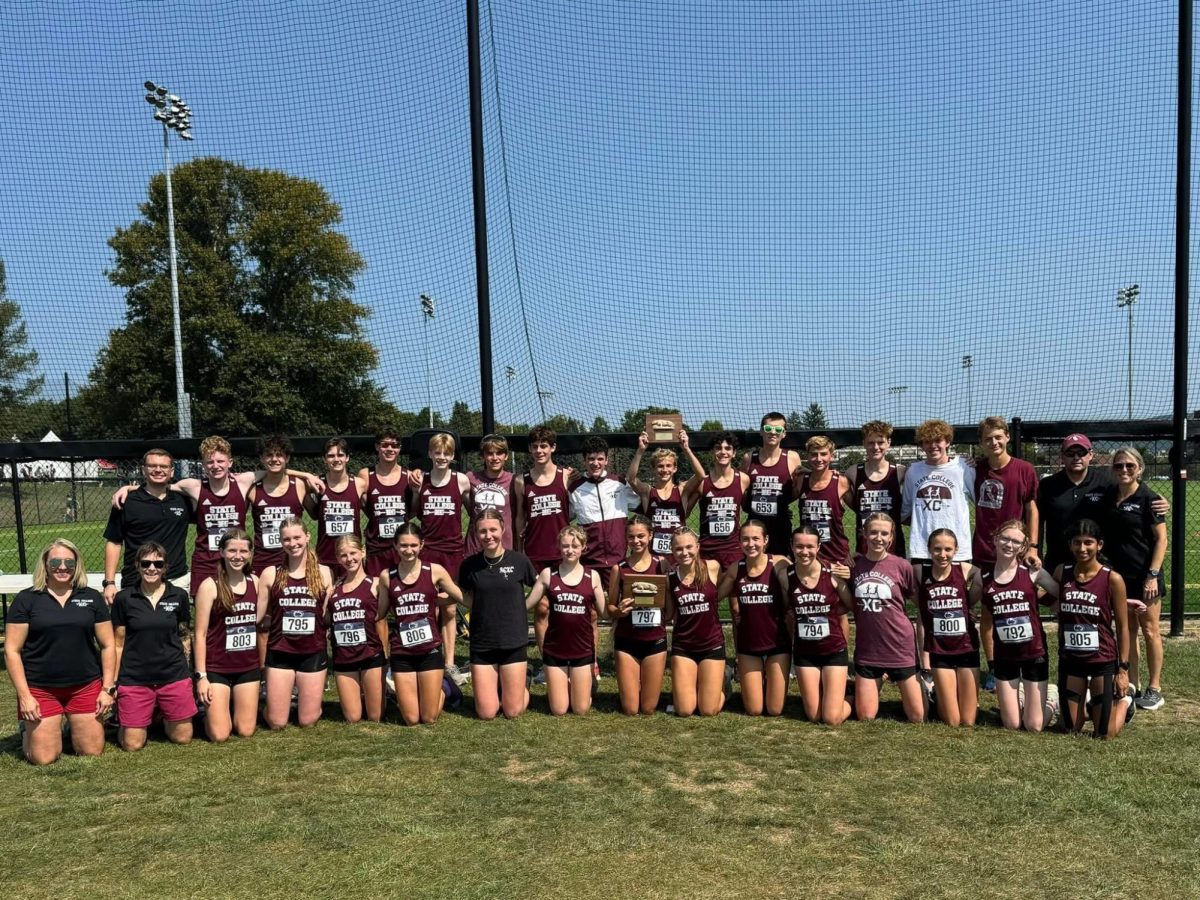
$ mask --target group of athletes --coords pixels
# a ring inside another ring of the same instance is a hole
[[[261,471],[234,474],[229,443],[212,436],[199,445],[205,477],[172,482],[170,454],[154,449],[143,458],[143,484],[118,490],[107,531],[104,593],[90,589],[78,547],[60,538],[41,553],[31,588],[16,597],[6,622],[6,653],[29,760],[45,764],[61,754],[64,716],[77,753],[99,753],[104,743],[102,719],[116,698],[122,747],[140,749],[154,718],[161,718],[170,741],[190,741],[199,700],[210,740],[252,735],[261,717],[271,729],[317,722],[330,666],[345,719],[382,720],[390,688],[405,724],[434,723],[458,684],[470,677],[478,717],[519,716],[528,707],[530,610],[551,714],[587,713],[598,676],[598,622],[610,620],[620,709],[628,715],[656,713],[668,664],[672,673],[669,709],[679,716],[718,714],[732,688],[719,604],[728,601],[741,702],[746,714],[780,716],[794,674],[806,719],[828,725],[877,717],[884,682],[895,685],[908,720],[974,725],[983,663],[1005,727],[1040,731],[1060,708],[1063,729],[1113,738],[1140,707],[1161,707],[1162,649],[1158,626],[1165,547],[1164,502],[1140,482],[1145,463],[1133,447],[1112,454],[1111,476],[1093,468],[1091,441],[1078,433],[1063,440],[1063,470],[1039,482],[1032,465],[1009,454],[1005,420],[990,416],[980,424],[981,459],[949,455],[954,431],[939,419],[916,429],[924,458],[906,467],[889,461],[892,428],[879,420],[862,426],[864,461],[843,472],[834,470],[834,444],[825,436],[808,439],[805,458],[784,446],[785,418],[770,412],[761,421],[761,446],[741,455],[733,432],[714,434],[709,467],[693,454],[686,432],[677,441],[693,472],[681,485],[676,450],[661,446],[650,453],[651,480],[640,477],[649,442],[645,433],[624,477],[609,471],[609,447],[598,435],[584,441],[582,472],[555,463],[556,433],[542,425],[529,432],[529,470],[513,475],[505,438],[490,434],[481,442],[482,470],[455,472],[456,445],[449,433],[429,438],[429,471],[407,470],[399,461],[401,438],[389,430],[376,436],[376,464],[351,475],[346,441],[327,442],[324,478],[288,469],[291,445],[280,435],[260,441]],[[1058,685],[1049,686],[1050,644],[1040,614],[1051,606],[1058,620]],[[469,611],[469,675],[455,664],[458,606]],[[1138,631],[1146,637],[1148,681],[1137,687]],[[189,577],[182,541],[189,519],[196,527]],[[636,595],[657,579],[665,584],[653,601]],[[853,544],[842,525],[847,510],[855,516]]]

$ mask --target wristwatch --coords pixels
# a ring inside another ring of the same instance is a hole
[[[207,678],[207,672],[197,671],[195,673],[195,677],[196,681]]]
[[[1130,668],[1130,663],[1127,661],[1118,661],[1118,668],[1122,671],[1128,672]]]
[[[1151,578],[1158,578],[1161,573],[1159,569],[1152,569],[1147,570],[1147,575]]]
[[[116,580],[111,580],[106,578],[102,580],[102,587],[116,586]]]
[[[115,684],[111,686],[103,689],[110,697],[115,697],[118,688],[119,687]]]

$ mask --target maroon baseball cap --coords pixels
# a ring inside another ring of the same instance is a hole
[[[1064,438],[1061,449],[1064,452],[1073,447],[1079,447],[1090,452],[1092,449],[1092,445],[1089,439],[1084,435],[1080,433],[1073,433]]]

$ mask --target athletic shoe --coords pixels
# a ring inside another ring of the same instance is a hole
[[[989,671],[986,675],[983,684],[983,690],[990,693],[995,693],[996,689],[996,679],[993,673]]]
[[[545,667],[542,667],[533,677],[531,683],[533,685],[546,685],[546,678]]]
[[[1128,690],[1124,699],[1128,700],[1125,716],[1125,724],[1128,725],[1133,718],[1138,705],[1134,700],[1132,690]]]
[[[394,697],[396,693],[392,670],[388,667],[384,673],[384,684],[387,692]]]
[[[921,669],[918,674],[918,677],[926,691],[932,693],[934,686],[934,679],[931,670]]]
[[[724,691],[727,697],[731,696],[733,680],[736,673],[736,668],[733,666],[727,663],[725,667],[724,678]]]
[[[601,671],[598,663],[594,663],[593,668],[593,679],[595,683],[602,679]]]
[[[1053,683],[1047,684],[1046,695],[1046,703],[1044,727],[1049,728],[1055,721],[1059,715],[1060,711],[1060,699],[1058,686]]]
[[[1161,692],[1157,688],[1149,687],[1139,697],[1135,699],[1135,705],[1140,709],[1147,711],[1154,711],[1159,709],[1165,704],[1165,700]]]
[[[461,670],[459,666],[455,663],[451,663],[445,667],[446,675],[458,686],[460,686],[470,679],[470,674]]]

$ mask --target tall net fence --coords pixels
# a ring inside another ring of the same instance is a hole
[[[1173,265],[1176,28],[1174,5],[1094,2],[687,2],[559,4],[526,0],[480,0],[497,420],[524,425],[560,414],[585,425],[654,403],[680,408],[690,421],[752,427],[764,409],[799,410],[818,402],[835,428],[878,417],[909,425],[933,414],[963,423],[991,413],[1040,419],[1154,417],[1170,413]],[[162,133],[141,96],[146,78],[167,85],[192,107],[192,142],[170,141],[177,170],[208,157],[315,181],[342,210],[336,228],[363,259],[348,295],[370,313],[362,325],[379,358],[372,375],[396,409],[451,417],[456,402],[479,409],[465,12],[459,0],[360,5],[311,0],[104,5],[0,2],[0,107],[6,147],[0,194],[0,246],[10,299],[19,302],[51,401],[62,398],[61,372],[84,384],[111,330],[125,324],[128,294],[105,277],[117,264],[108,239],[139,220],[151,179],[163,170]],[[178,196],[185,359],[220,343],[192,252],[203,243],[195,205]],[[305,389],[306,373],[330,363],[298,348],[299,359],[271,376],[290,391]],[[169,368],[169,327],[162,318],[146,363]]]

